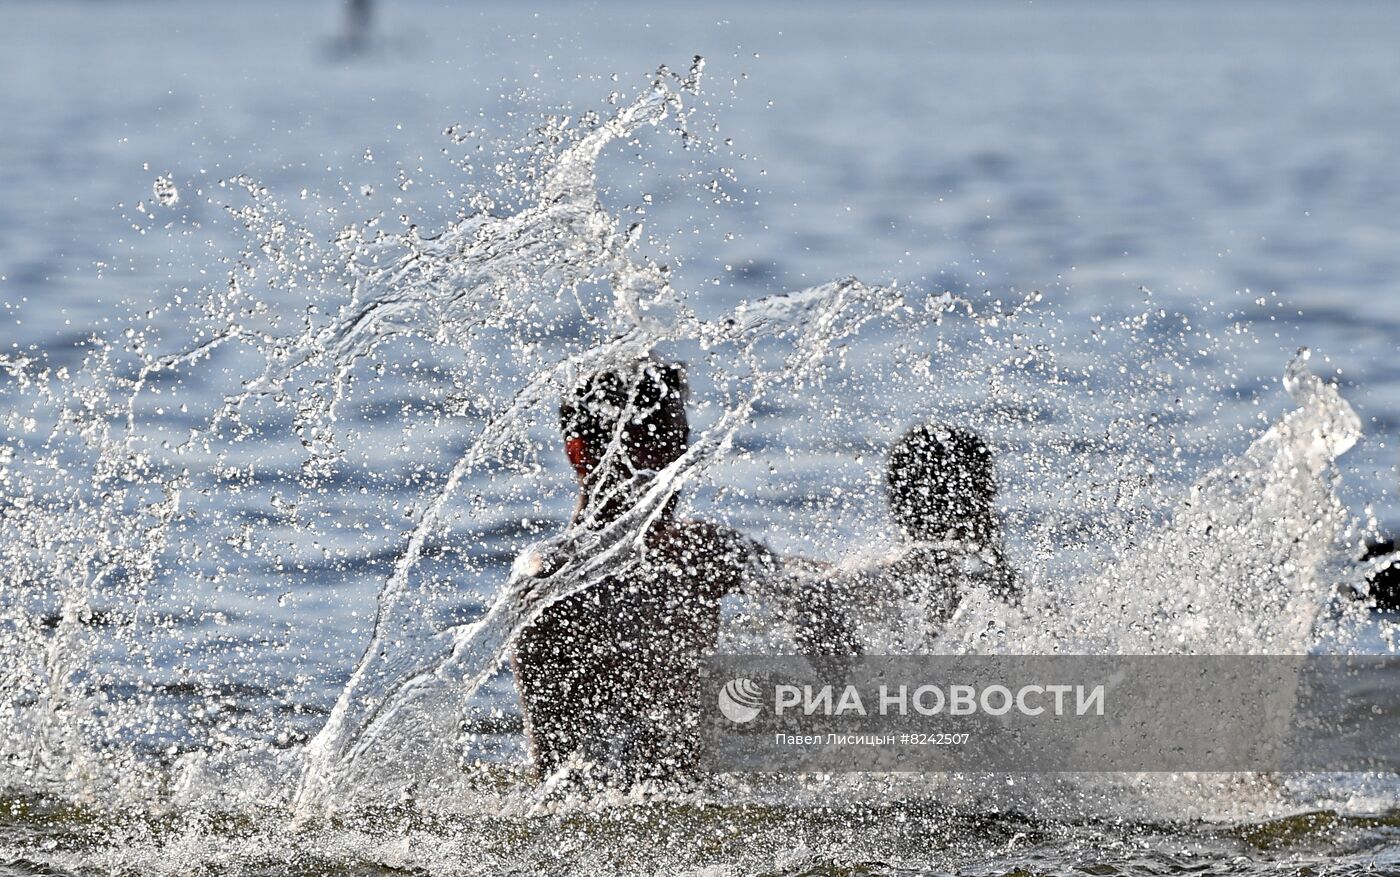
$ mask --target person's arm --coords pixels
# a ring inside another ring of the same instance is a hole
[[[705,531],[704,537],[718,563],[717,577],[722,581],[720,594],[742,593],[773,605],[795,627],[798,646],[805,655],[856,655],[860,650],[847,612],[854,591],[843,578],[835,575],[830,564],[794,555],[779,555],[761,543],[733,529],[706,523],[694,522]]]
[[[791,602],[787,608],[796,625],[798,646],[807,655],[859,655],[862,650],[856,633],[852,611],[856,604],[855,578],[838,574],[829,567],[819,573],[804,571],[796,575],[799,586],[792,594]]]
[[[1021,603],[1022,587],[1019,575],[1007,560],[1003,548],[998,545],[989,549],[988,568],[984,575],[984,580],[993,595],[1010,605],[1016,606]]]

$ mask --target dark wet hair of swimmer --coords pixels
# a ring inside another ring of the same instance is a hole
[[[596,372],[562,398],[559,414],[567,455],[581,481],[589,483],[604,475],[625,479],[639,471],[660,470],[683,454],[689,442],[689,426],[685,408],[689,395],[684,366],[647,357],[625,365]]]
[[[992,455],[984,441],[972,431],[936,422],[926,422],[909,429],[891,449],[886,476],[890,505],[894,520],[911,539],[926,542],[966,541],[986,544],[994,540],[997,532],[994,509],[997,487]]]
[[[999,598],[1014,603],[1019,601],[1020,579],[1006,559],[995,509],[997,486],[993,459],[987,444],[972,431],[931,420],[909,429],[890,450],[886,479],[892,516],[901,529],[917,546],[904,559],[928,570],[944,569],[953,557],[975,557],[982,563],[973,577],[983,582]]]

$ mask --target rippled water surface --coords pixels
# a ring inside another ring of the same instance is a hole
[[[930,413],[975,424],[996,446],[1011,553],[1046,612],[1016,619],[978,605],[934,641],[891,634],[884,646],[991,652],[1395,650],[1395,620],[1332,596],[1360,581],[1348,552],[1365,535],[1400,528],[1395,451],[1400,412],[1400,10],[1384,4],[788,4],[459,6],[385,0],[364,49],[348,51],[336,3],[15,3],[0,8],[0,462],[5,530],[0,607],[0,868],[22,873],[1400,873],[1400,793],[1392,776],[721,777],[695,788],[542,795],[527,782],[512,679],[496,671],[464,706],[460,679],[495,658],[477,634],[519,550],[563,529],[573,490],[553,432],[552,393],[580,367],[651,346],[689,363],[698,440],[692,468],[674,475],[692,513],[725,520],[781,549],[851,566],[894,544],[880,481],[884,450],[906,425]],[[731,606],[726,646],[772,644],[744,606]],[[1333,395],[1280,384],[1290,360],[1337,384]],[[401,681],[444,666],[426,696],[405,698]]]

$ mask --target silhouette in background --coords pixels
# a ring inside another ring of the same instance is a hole
[[[908,541],[896,558],[876,566],[871,572],[896,586],[895,598],[905,605],[921,607],[927,631],[937,631],[953,616],[969,586],[981,585],[995,596],[1012,603],[1019,598],[1018,577],[1005,558],[1001,529],[996,512],[997,483],[992,455],[986,443],[970,430],[928,420],[909,429],[890,449],[885,477],[891,516]]]
[[[343,45],[346,50],[352,52],[361,51],[368,47],[372,22],[372,0],[347,0],[346,15],[346,28]]]

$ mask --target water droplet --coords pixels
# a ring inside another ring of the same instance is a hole
[[[162,206],[171,207],[179,203],[179,192],[172,178],[166,175],[161,175],[156,178],[153,184],[153,191],[156,199]]]

